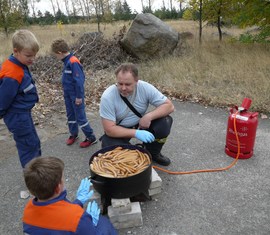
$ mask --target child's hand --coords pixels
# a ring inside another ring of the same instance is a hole
[[[81,204],[83,204],[90,199],[94,192],[92,191],[94,190],[90,190],[90,188],[92,184],[88,178],[84,178],[81,182],[79,187],[77,191],[77,199],[83,203]]]
[[[86,212],[91,215],[92,219],[94,225],[97,226],[99,220],[100,210],[96,202],[94,200],[93,202],[89,202],[88,206],[87,207]]]
[[[75,103],[77,105],[83,104],[82,103],[82,98],[76,98]]]

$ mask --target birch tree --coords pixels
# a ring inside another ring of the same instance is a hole
[[[31,8],[32,12],[34,18],[36,18],[36,3],[40,2],[40,0],[29,0],[29,4]]]
[[[56,12],[55,5],[53,1],[54,0],[50,0],[50,2],[52,7],[54,18],[56,16]]]
[[[70,14],[69,1],[70,0],[64,0],[65,10],[66,8],[66,13],[69,19]]]

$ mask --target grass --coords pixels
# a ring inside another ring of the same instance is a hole
[[[269,82],[270,62],[269,54],[270,50],[269,47],[260,45],[250,45],[234,44],[206,42],[201,47],[197,46],[187,55],[183,57],[172,57],[149,62],[141,65],[141,72],[143,79],[147,79],[151,82],[164,86],[168,91],[181,97],[189,97],[194,100],[198,100],[206,104],[216,106],[240,105],[244,97],[248,97],[253,100],[252,109],[262,112],[270,112]]]
[[[140,72],[140,78],[150,82],[161,88],[166,94],[174,96],[180,99],[189,99],[201,102],[207,105],[226,107],[232,105],[240,105],[244,97],[250,97],[253,101],[250,110],[266,113],[270,113],[270,95],[269,97],[270,85],[269,79],[270,71],[270,45],[248,44],[232,43],[231,38],[238,36],[248,29],[239,29],[235,27],[222,29],[227,33],[222,42],[218,41],[217,29],[213,27],[204,26],[203,31],[203,40],[200,46],[198,42],[198,23],[189,21],[168,21],[167,23],[177,31],[180,32],[188,31],[192,33],[194,37],[185,41],[182,55],[153,60],[139,64]],[[47,26],[43,27],[35,26],[30,28],[37,36],[41,44],[40,56],[49,53],[50,44],[56,37],[63,37],[70,43],[75,42],[83,33],[97,31],[97,26],[94,24],[83,24],[79,25]],[[124,25],[129,26],[130,23],[119,22],[114,24],[104,24],[100,27],[106,36],[110,37],[114,32],[118,32]],[[10,38],[6,39],[2,34],[0,37],[1,46],[0,53],[0,63],[11,53]],[[112,69],[92,75],[97,78],[108,79],[112,83],[113,72]],[[76,36],[71,36],[73,32]]]

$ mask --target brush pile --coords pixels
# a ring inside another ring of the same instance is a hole
[[[84,34],[72,45],[70,45],[72,51],[79,59],[83,66],[86,77],[85,86],[85,101],[87,109],[98,111],[100,97],[101,95],[108,85],[108,80],[113,81],[114,77],[113,70],[122,63],[128,61],[135,62],[135,59],[133,58],[123,50],[119,42],[123,37],[126,31],[125,25],[118,33],[115,33],[111,39],[106,39],[102,33],[94,32]],[[65,113],[64,103],[61,85],[61,80],[63,65],[62,61],[59,61],[51,55],[40,56],[31,67],[32,74],[37,86],[40,98],[40,102],[35,107],[33,111],[33,115],[36,125],[42,126],[50,120],[53,115],[57,113]]]
[[[85,73],[90,70],[93,72],[117,66],[123,62],[135,60],[123,50],[119,42],[123,37],[126,31],[125,25],[119,32],[118,34],[115,33],[111,39],[106,39],[102,33],[96,32],[86,33],[81,36],[74,44],[70,46],[73,53],[78,57],[84,68]],[[38,58],[35,63],[31,68],[32,73],[35,80],[43,80],[53,82],[59,82],[61,77],[63,65],[62,61],[59,61],[51,55],[47,55]]]

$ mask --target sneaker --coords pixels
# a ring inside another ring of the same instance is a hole
[[[78,138],[77,134],[76,136],[71,136],[66,140],[66,144],[68,145],[72,145]]]
[[[90,146],[96,143],[97,143],[97,139],[95,137],[93,140],[89,140],[87,137],[83,142],[80,143],[80,147],[83,148],[89,147]]]
[[[154,156],[152,156],[153,161],[161,165],[166,166],[170,165],[171,162],[169,158],[165,156],[160,153]]]

